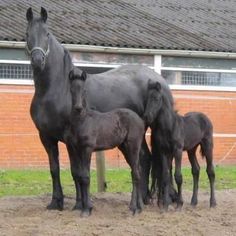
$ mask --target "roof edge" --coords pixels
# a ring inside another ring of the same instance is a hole
[[[203,51],[182,50],[150,49],[128,48],[116,47],[112,47],[98,46],[90,45],[68,44],[62,44],[64,47],[71,51],[88,52],[94,52],[113,53],[130,54],[151,55],[175,56],[184,57],[192,57],[213,58],[232,59],[236,59],[236,53],[232,52],[225,52]],[[25,48],[25,42],[7,41],[0,41],[0,48],[16,48],[20,49]]]

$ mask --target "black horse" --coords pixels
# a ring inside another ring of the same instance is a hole
[[[70,72],[69,77],[71,83],[72,105],[71,122],[70,137],[71,141],[78,150],[79,154],[79,180],[81,188],[82,204],[82,215],[87,216],[91,214],[92,206],[89,196],[90,174],[90,165],[92,152],[110,149],[116,147],[120,149],[131,169],[132,182],[133,186],[132,195],[130,205],[130,209],[134,214],[142,211],[143,204],[142,200],[140,184],[140,170],[139,155],[143,138],[145,134],[145,128],[143,120],[134,112],[128,109],[122,108],[103,113],[90,109],[87,104],[86,99],[86,94],[85,85],[88,80],[86,82],[86,73],[75,68],[75,69]]]
[[[46,23],[47,17],[47,11],[42,7],[40,17],[34,17],[31,7],[27,11],[26,16],[28,23],[26,34],[27,48],[31,58],[35,88],[35,93],[31,105],[31,116],[39,132],[40,139],[48,154],[53,186],[52,200],[47,209],[63,209],[63,194],[60,179],[59,154],[58,149],[58,140],[66,144],[70,159],[72,175],[75,183],[76,191],[76,202],[75,209],[81,207],[81,199],[78,178],[78,157],[79,153],[75,151],[67,140],[68,134],[68,128],[70,125],[71,101],[70,84],[68,78],[69,73],[73,67],[72,61],[68,52],[55,38],[49,31]],[[87,98],[89,106],[99,111],[106,112],[118,108],[128,108],[136,112],[139,116],[143,115],[147,97],[147,88],[148,80],[159,81],[162,86],[162,93],[167,104],[163,104],[163,110],[172,109],[173,101],[169,87],[163,78],[152,70],[147,67],[138,65],[133,67],[126,65],[100,74],[88,75],[89,79],[86,84]],[[148,185],[151,154],[144,138],[140,154],[142,189],[142,194],[145,201],[148,197]],[[165,136],[165,131],[159,134]],[[162,119],[158,124],[162,126]]]
[[[172,154],[169,158],[169,165],[172,170],[172,165],[173,157],[175,160],[175,172],[174,176],[178,188],[178,192],[177,207],[181,208],[183,204],[182,193],[182,177],[181,170],[182,152],[187,151],[189,160],[191,164],[192,168],[193,182],[193,193],[191,201],[191,205],[197,205],[197,197],[198,191],[199,173],[200,167],[197,160],[196,155],[196,151],[198,146],[200,145],[201,151],[201,155],[206,158],[207,165],[207,169],[206,169],[210,184],[211,195],[210,198],[210,207],[216,206],[216,203],[214,189],[215,175],[213,163],[213,127],[211,122],[209,118],[204,114],[200,112],[190,112],[181,117],[176,111],[173,115],[174,121],[174,126],[172,132]],[[152,124],[154,120],[156,115],[159,114],[162,101],[162,96],[160,92],[161,86],[158,82],[152,83],[150,81],[149,86],[148,99],[144,116],[145,120],[147,124]],[[155,185],[155,173],[153,173],[153,184],[151,185]]]
[[[204,114],[200,112],[190,112],[182,116],[176,113],[176,126],[173,134],[176,141],[174,148],[173,156],[175,160],[175,179],[177,184],[178,190],[178,203],[181,207],[182,202],[182,181],[181,166],[182,152],[187,150],[189,160],[191,164],[192,168],[193,182],[193,193],[191,201],[191,205],[196,206],[198,201],[197,199],[198,189],[199,175],[200,167],[197,160],[196,155],[196,151],[198,146],[200,145],[200,152],[202,156],[206,158],[207,167],[206,170],[209,179],[211,192],[210,197],[210,207],[215,207],[216,203],[214,189],[215,175],[213,163],[213,127],[211,122],[208,117]]]
[[[170,168],[170,157],[172,156],[172,152],[174,141],[172,133],[175,126],[175,112],[173,106],[172,100],[167,99],[167,97],[163,96],[165,88],[161,82],[157,81],[149,80],[148,83],[147,94],[148,98],[147,99],[145,111],[143,117],[147,126],[150,126],[152,131],[151,135],[152,159],[152,191],[156,191],[155,190],[154,186],[158,186],[159,191],[158,204],[159,206],[164,207],[164,210],[167,210],[170,203],[177,200],[176,192],[173,187],[173,183]]]

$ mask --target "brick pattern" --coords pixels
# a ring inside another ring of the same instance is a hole
[[[37,131],[31,119],[29,112],[30,104],[34,91],[33,86],[20,86],[0,85],[0,168],[26,168],[30,167],[35,168],[48,168],[48,161],[46,153],[39,139]],[[229,137],[236,134],[236,93],[232,92],[177,91],[173,91],[175,102],[175,106],[181,115],[189,111],[200,111],[206,113],[212,121],[214,126],[214,132],[216,136],[214,139],[214,156],[215,164],[236,164],[236,137]],[[122,155],[116,148],[105,152],[106,161],[107,168],[122,167],[128,166],[127,165]],[[69,166],[69,160],[64,143],[59,145],[60,151],[61,167],[65,168]],[[189,165],[186,155],[184,155],[184,165]],[[199,162],[202,164],[206,162],[199,156]],[[95,158],[92,159],[92,167],[95,168]],[[147,135],[148,144],[151,136]],[[227,137],[221,137],[222,135]]]

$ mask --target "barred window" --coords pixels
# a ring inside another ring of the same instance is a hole
[[[0,66],[0,79],[21,79],[32,80],[33,77],[32,72],[31,65],[27,64],[9,64],[1,63]]]
[[[215,86],[219,86],[220,84],[220,73],[215,73],[199,72],[183,71],[182,74],[182,84],[185,85],[202,85]]]
[[[192,85],[213,86],[221,86],[232,87],[236,87],[236,73],[231,73],[215,72],[211,72],[191,71],[178,71],[166,70],[162,70],[161,75],[167,80],[168,84],[177,85]]]
[[[29,64],[16,64],[0,63],[0,80],[3,79],[25,80],[31,80],[33,79],[33,75],[31,65]],[[109,70],[113,68],[107,67],[97,67],[81,66],[77,66],[81,69],[91,74],[97,73],[101,73]]]

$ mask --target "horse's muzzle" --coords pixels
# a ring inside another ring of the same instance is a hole
[[[74,107],[74,111],[79,114],[82,112],[83,108],[82,106],[76,105]]]
[[[45,56],[39,51],[34,51],[31,56],[31,64],[33,68],[34,69],[42,71],[44,69],[45,65]]]

